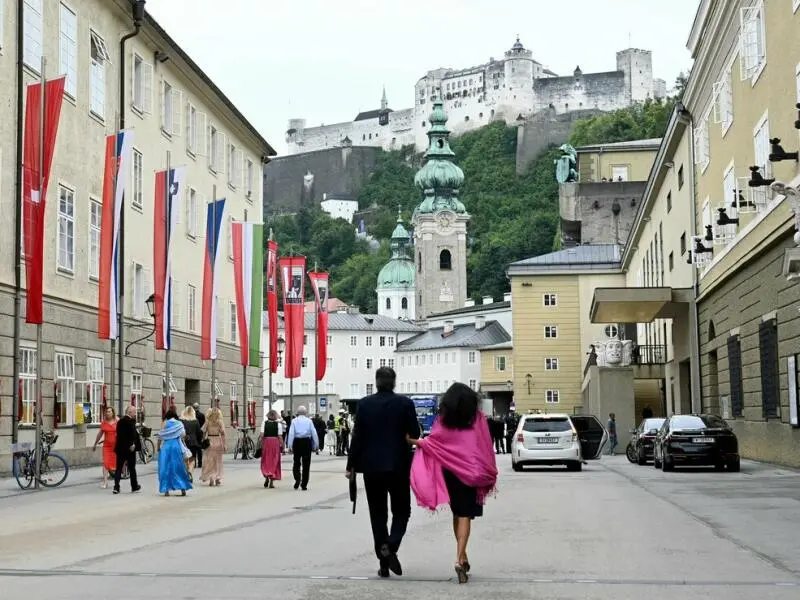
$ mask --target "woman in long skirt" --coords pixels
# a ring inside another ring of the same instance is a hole
[[[261,471],[264,478],[264,488],[274,488],[274,481],[278,481],[282,479],[281,464],[282,438],[278,418],[278,413],[272,409],[267,415],[267,419],[264,423],[261,462]]]
[[[94,444],[93,451],[97,448],[98,444],[102,441],[103,445],[103,467],[102,474],[103,478],[102,489],[108,488],[108,478],[110,475],[113,479],[117,459],[115,451],[116,439],[116,428],[118,420],[113,407],[108,406],[105,411],[104,420],[100,425],[100,429],[98,433]]]
[[[169,497],[170,491],[180,491],[182,496],[186,495],[186,490],[193,489],[186,467],[185,459],[188,452],[183,440],[185,436],[185,429],[174,410],[170,409],[166,414],[162,428],[158,435],[158,464],[159,492]]]
[[[204,439],[209,439],[209,446],[204,452],[204,457],[203,466],[201,474],[201,481],[209,483],[209,486],[220,486],[223,476],[223,455],[226,450],[225,428],[222,411],[218,408],[213,408],[206,414],[206,421],[203,427],[203,433]]]

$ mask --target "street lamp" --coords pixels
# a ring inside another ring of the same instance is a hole
[[[531,390],[532,376],[529,372],[525,377],[526,378],[528,395],[531,395]]]
[[[146,308],[151,319],[153,319],[153,330],[145,336],[127,344],[124,354],[128,357],[130,347],[138,343],[148,339],[154,335],[155,331],[155,297],[152,293],[145,301]]]

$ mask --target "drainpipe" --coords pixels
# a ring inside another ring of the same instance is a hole
[[[122,202],[119,231],[119,252],[118,279],[119,299],[117,307],[118,311],[118,363],[117,367],[118,403],[118,414],[122,414],[123,409],[124,375],[124,303],[125,281],[125,207],[123,198]],[[125,47],[127,41],[139,34],[141,26],[145,13],[145,0],[135,0],[133,7],[134,30],[123,36],[120,41],[119,102],[119,131],[123,130],[125,126],[125,83],[126,79],[125,60],[126,56]]]
[[[697,298],[699,294],[699,274],[695,266],[691,264],[692,270],[694,294],[690,308],[690,379],[692,412],[697,413],[702,412],[702,405],[700,371],[700,336],[699,313],[697,302]],[[691,219],[692,235],[697,234],[696,192],[694,132],[692,125],[692,116],[684,107],[683,112],[687,118],[690,131],[690,147],[691,167],[689,171],[691,189],[693,202],[692,203]],[[694,252],[690,241],[690,250]]]
[[[23,23],[24,15],[24,5],[20,0],[17,4],[17,29],[16,33],[17,55],[17,69],[16,80],[17,84],[16,109],[17,130],[16,135],[15,195],[14,256],[14,293],[13,316],[13,361],[12,402],[12,443],[17,443],[18,439],[19,405],[19,374],[20,369],[19,356],[21,333],[20,315],[21,301],[21,279],[23,206],[22,201],[24,106],[23,98],[24,88],[23,49],[24,27]]]

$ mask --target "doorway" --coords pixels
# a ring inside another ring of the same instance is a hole
[[[185,381],[185,401],[186,405],[192,405],[196,403],[200,404],[201,395],[200,388],[200,380],[187,378]]]
[[[680,408],[680,414],[692,414],[691,382],[691,367],[689,359],[679,362],[679,372]]]

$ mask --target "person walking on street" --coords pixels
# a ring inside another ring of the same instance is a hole
[[[307,416],[307,409],[303,406],[298,406],[296,415],[291,421],[287,440],[288,444],[294,455],[293,463],[294,489],[302,488],[303,492],[307,490],[309,480],[311,456],[319,447],[319,442],[314,424]]]
[[[108,476],[114,477],[117,459],[116,452],[116,430],[118,421],[113,407],[108,406],[105,410],[104,420],[101,424],[93,447],[94,452],[97,448],[98,444],[102,441],[103,444],[102,449],[103,453],[102,462],[102,489],[108,489]]]
[[[608,432],[609,440],[609,455],[615,455],[615,451],[618,443],[616,423],[615,417],[615,413],[610,413],[606,428]]]
[[[402,567],[398,557],[398,552],[407,528],[411,513],[410,473],[412,454],[407,438],[420,438],[421,432],[414,404],[410,398],[394,393],[396,382],[396,373],[391,367],[380,367],[376,372],[376,385],[377,393],[359,400],[356,416],[356,423],[348,457],[346,475],[349,479],[353,473],[362,473],[369,510],[375,553],[379,563],[378,575],[385,578],[390,576],[390,571],[402,576]],[[392,517],[391,528],[388,527],[387,496],[391,506]]]
[[[186,491],[192,489],[192,484],[186,468],[187,453],[191,456],[184,442],[185,428],[174,409],[169,409],[166,414],[164,422],[158,434],[157,450],[158,454],[158,468],[159,492],[168,497],[171,491],[180,491],[182,496],[186,496]]]
[[[201,449],[202,439],[202,430],[194,410],[193,406],[186,406],[182,412],[180,418],[185,430],[185,444],[191,453],[191,457],[186,459],[186,464],[187,472],[191,482],[193,479],[193,474],[198,454]]]
[[[327,431],[325,441],[325,445],[328,449],[329,455],[333,455],[336,451],[337,437],[335,429],[335,422],[334,415],[330,414],[327,423]]]
[[[323,450],[325,441],[326,432],[327,430],[325,422],[318,413],[312,420],[314,424],[317,433],[317,437],[319,441],[319,446],[316,452],[317,455]]]
[[[136,458],[137,452],[141,451],[141,439],[136,428],[136,407],[130,404],[126,410],[125,415],[117,422],[115,451],[117,460],[114,475],[114,483],[113,494],[120,494],[120,482],[123,468],[127,465],[129,474],[132,492],[137,492],[142,488],[139,484],[136,469]]]
[[[264,488],[274,488],[274,481],[280,481],[282,477],[281,463],[282,435],[281,426],[278,413],[274,410],[270,410],[264,423],[262,433],[263,437],[261,458],[260,466],[262,475],[265,479],[264,484]]]
[[[512,444],[519,422],[519,418],[516,414],[513,408],[510,409],[505,418],[505,425],[506,429],[505,431],[506,453],[512,453]]]
[[[208,413],[203,428],[203,439],[208,440],[208,445],[200,479],[203,482],[208,482],[210,486],[220,486],[223,476],[223,457],[226,447],[225,426],[223,420],[223,412],[218,408],[212,408]]]
[[[204,426],[206,422],[206,415],[201,411],[199,403],[195,402],[192,406],[195,412],[196,418],[202,432],[204,430]],[[196,460],[196,467],[202,470],[203,464],[203,450],[202,445],[197,449]]]

